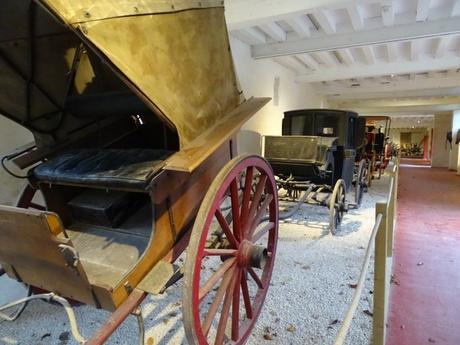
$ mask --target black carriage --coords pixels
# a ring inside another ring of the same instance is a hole
[[[355,187],[355,205],[359,207],[365,186],[365,160],[363,159],[356,165],[356,160],[364,145],[364,127],[357,113],[338,110],[314,109],[287,111],[283,119],[282,136],[264,136],[263,141],[263,154],[270,163],[277,178],[278,186],[287,191],[287,197],[303,202],[329,207],[330,213],[330,227],[332,234],[336,231],[348,207],[346,200],[346,193]]]

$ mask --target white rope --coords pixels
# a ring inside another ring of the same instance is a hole
[[[73,310],[67,300],[53,293],[43,294],[33,295],[16,301],[5,305],[0,307],[0,318],[7,321],[14,321],[14,319],[7,315],[1,313],[1,311],[12,308],[17,305],[25,303],[29,301],[38,299],[48,301],[46,302],[54,301],[62,305],[65,310],[69,320],[72,334],[76,341],[81,344],[84,344],[86,341],[82,336],[78,329],[76,318]]]
[[[342,345],[345,339],[351,324],[353,318],[359,303],[360,298],[364,286],[365,280],[368,270],[369,263],[371,255],[371,250],[382,219],[382,214],[377,214],[376,221],[366,250],[364,262],[363,261],[361,272],[359,279],[352,302],[337,336],[335,340],[334,345]]]

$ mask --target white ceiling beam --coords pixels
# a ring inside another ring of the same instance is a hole
[[[420,40],[412,40],[410,43],[410,57],[412,61],[416,61],[419,59],[420,55]]]
[[[450,112],[459,109],[460,104],[452,104],[450,105],[435,105],[429,106],[425,105],[419,106],[395,107],[397,108],[379,107],[367,108],[356,106],[349,106],[345,108],[357,112],[362,116],[373,115],[381,116],[392,115],[404,115],[423,114],[430,115],[435,113],[446,112]],[[329,101],[328,105],[332,108],[344,108],[343,105],[332,103]]]
[[[450,37],[440,37],[436,39],[436,41],[435,48],[433,56],[436,58],[438,58],[442,57],[445,53],[447,49],[448,45],[450,41]]]
[[[264,44],[253,47],[253,52],[252,56],[255,58],[266,58],[285,55],[292,55],[322,51],[328,51],[346,48],[356,47],[394,42],[405,41],[422,38],[428,38],[456,34],[460,33],[460,20],[454,17],[436,21],[430,21],[391,26],[384,28],[332,35],[328,35],[326,40],[324,36],[313,37],[296,40],[290,40],[280,43]]]
[[[317,61],[312,57],[308,54],[301,54],[296,57],[313,70],[317,70],[319,69],[319,65]]]
[[[275,41],[282,42],[286,40],[286,33],[277,23],[273,22],[274,23],[263,24],[259,26],[259,28]]]
[[[391,4],[386,4],[382,5],[381,9],[381,13],[384,26],[394,26],[395,16],[394,6],[390,3]]]
[[[354,30],[362,30],[364,26],[363,17],[359,9],[359,5],[355,4],[350,4],[352,5],[348,5],[346,9],[351,21]]]
[[[424,21],[428,19],[428,15],[430,6],[430,0],[417,0],[417,6],[416,21]]]
[[[298,16],[286,20],[286,21],[291,28],[297,33],[299,37],[303,38],[308,37],[311,35],[307,17],[305,16]]]
[[[341,0],[311,0],[307,1],[291,0],[238,0],[225,0],[226,12],[226,19],[229,30],[245,28],[282,20],[311,13],[318,8],[326,8],[340,6],[348,1]],[[365,2],[373,2],[369,0],[362,0]]]
[[[396,93],[404,91],[416,91],[427,90],[431,92],[438,89],[460,89],[460,74],[450,77],[442,77],[437,75],[432,78],[417,78],[415,74],[410,74],[414,76],[412,79],[393,81],[388,81],[382,80],[370,82],[365,81],[359,82],[360,85],[356,87],[340,87],[326,86],[320,83],[316,90],[319,94],[328,95],[341,94],[341,97],[348,97],[355,96],[359,98],[366,94],[391,93]],[[347,80],[347,85],[351,85],[351,82]]]
[[[398,57],[398,52],[394,43],[389,43],[385,45],[385,46],[387,53],[387,58],[389,63],[397,61]]]
[[[456,68],[460,65],[460,57],[454,56],[445,56],[438,59],[427,58],[416,61],[398,62],[369,65],[357,65],[349,67],[345,69],[340,66],[333,67],[316,72],[311,72],[311,73],[299,76],[296,79],[297,82],[315,82],[335,80],[372,77],[383,76],[393,74],[400,74],[421,73],[436,70],[446,70]]]
[[[245,43],[252,45],[262,44],[266,43],[266,36],[261,32],[253,28],[246,28],[248,29],[243,29],[231,31],[231,35],[236,38]]]
[[[317,10],[312,13],[312,14],[320,26],[324,31],[327,34],[334,34],[336,31],[336,25],[333,18],[330,15],[327,10]]]
[[[375,57],[374,52],[372,46],[363,46],[365,47],[361,47],[362,53],[363,53],[366,64],[371,65],[375,64]]]
[[[336,51],[339,56],[345,65],[350,66],[354,65],[356,62],[353,56],[350,51],[351,50],[346,49],[342,49]]]
[[[362,107],[387,107],[392,108],[399,107],[416,106],[433,105],[437,105],[460,104],[460,96],[447,96],[445,97],[423,97],[403,98],[381,99],[352,100],[347,100],[339,101],[338,103],[345,106],[352,104]]]
[[[342,109],[349,109],[357,112],[362,115],[367,114],[377,114],[381,115],[388,114],[397,114],[401,115],[406,114],[415,114],[419,115],[426,114],[430,115],[436,112],[443,111],[449,111],[458,109],[460,102],[460,96],[449,96],[447,97],[431,97],[423,98],[417,97],[397,99],[399,98],[376,99],[356,100],[342,100],[334,101],[329,100],[329,103],[334,107]]]
[[[283,66],[295,72],[296,73],[301,73],[309,70],[308,69],[308,68],[296,58],[292,56],[286,56],[284,57],[277,57],[273,59],[274,61]]]
[[[320,63],[326,65],[324,66],[330,67],[337,66],[338,61],[336,59],[332,54],[331,52],[326,51],[324,52],[319,52],[313,53],[315,57]]]

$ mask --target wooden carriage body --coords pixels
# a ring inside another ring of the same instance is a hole
[[[0,206],[0,263],[10,277],[72,299],[109,310],[118,308],[136,287],[152,293],[164,284],[162,274],[169,278],[170,264],[187,245],[189,233],[206,190],[224,165],[236,155],[235,134],[243,124],[269,100],[265,98],[245,100],[238,85],[231,56],[222,3],[214,0],[190,1],[114,1],[4,0],[0,3],[0,113],[32,131],[36,142],[19,149],[8,157],[21,169],[30,168],[28,178],[30,185],[42,192],[47,210],[37,210]],[[23,197],[30,200],[34,194],[29,187]]]
[[[357,148],[360,147],[361,140],[357,130],[358,126],[358,115],[352,112],[322,109],[305,109],[285,112],[282,128],[282,136],[278,136],[277,143],[272,139],[268,139],[278,147],[284,147],[284,160],[281,156],[278,152],[278,157],[265,157],[273,164],[275,173],[281,173],[288,176],[291,174],[301,180],[308,180],[316,184],[326,184],[332,186],[340,179],[344,180],[348,190],[352,184],[355,160]],[[301,146],[313,155],[302,160],[300,151],[296,153],[290,152]],[[297,146],[292,144],[292,140],[298,142]]]

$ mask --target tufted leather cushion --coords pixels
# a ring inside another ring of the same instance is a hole
[[[92,185],[105,188],[118,188],[137,189],[144,190],[152,179],[153,175],[161,169],[164,160],[174,152],[163,150],[139,149],[86,149],[84,150],[70,150],[53,158],[46,162],[36,167],[33,172],[36,178],[41,182],[85,185]]]

